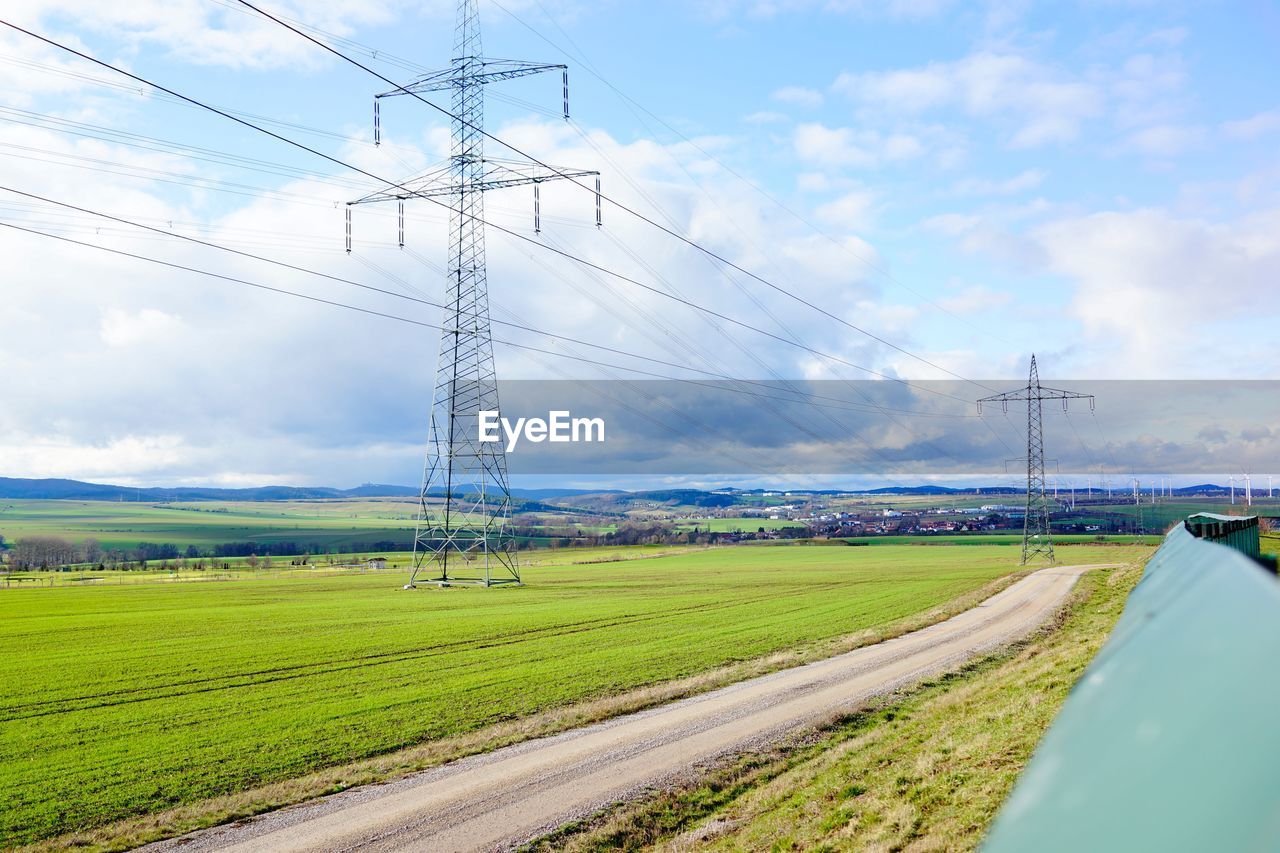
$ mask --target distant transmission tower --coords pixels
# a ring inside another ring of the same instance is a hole
[[[1028,414],[1027,443],[1027,488],[1021,563],[1025,565],[1036,557],[1043,557],[1050,563],[1055,562],[1050,525],[1051,502],[1046,492],[1042,401],[1047,400],[1061,400],[1065,412],[1070,399],[1088,399],[1091,411],[1095,405],[1094,396],[1044,387],[1040,384],[1035,354],[1031,358],[1028,386],[1014,391],[989,396],[977,401],[979,415],[984,403],[1000,402],[1006,413],[1011,401],[1026,401]]]
[[[380,98],[444,91],[451,92],[452,142],[449,161],[391,191],[372,193],[347,204],[346,249],[352,251],[351,214],[353,205],[394,200],[398,205],[399,245],[404,247],[404,203],[407,198],[447,198],[450,207],[448,281],[426,459],[415,538],[413,566],[408,589],[419,583],[491,585],[521,583],[511,522],[512,503],[503,443],[479,441],[478,412],[499,410],[486,274],[483,194],[488,190],[533,185],[535,232],[541,229],[539,184],[546,181],[582,177],[596,177],[596,225],[600,224],[600,185],[597,171],[553,169],[528,162],[486,158],[484,151],[484,88],[487,84],[555,70],[563,73],[564,115],[568,119],[568,73],[565,65],[483,58],[476,0],[460,0],[451,66],[374,97],[374,142],[381,142]]]

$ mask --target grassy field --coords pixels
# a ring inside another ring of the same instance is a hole
[[[347,501],[310,501],[162,504],[92,501],[0,500],[0,533],[13,542],[32,535],[54,535],[77,541],[96,537],[107,548],[134,548],[141,542],[210,546],[230,542],[287,542],[320,543],[334,548],[353,549],[367,542],[412,540],[415,506],[412,502],[389,500]]]
[[[767,531],[791,527],[804,527],[803,523],[794,520],[744,517],[725,517],[721,518],[698,518],[682,519],[676,524],[679,530],[690,530],[695,529],[713,532],[753,532],[763,529]]]
[[[526,566],[527,588],[401,592],[398,578],[381,573],[312,576],[300,575],[204,583],[0,590],[0,803],[0,846],[29,841],[250,787],[573,703],[686,676],[817,640],[853,633],[935,607],[1016,569],[1016,554],[1009,548],[882,548],[709,549],[634,560],[625,556],[664,554],[663,549],[544,552]],[[1098,560],[1098,549],[1067,546],[1063,558]]]
[[[108,549],[132,549],[143,543],[195,546],[202,550],[226,543],[253,543],[261,545],[296,543],[300,550],[366,551],[378,543],[412,543],[418,509],[416,500],[379,498],[367,499],[267,501],[208,501],[161,503],[59,500],[0,500],[0,534],[12,543],[29,536],[55,536],[78,542],[92,538]],[[515,523],[559,537],[567,532],[600,535],[613,531],[617,525],[576,514],[541,510],[525,512],[517,508]]]
[[[1004,545],[1022,546],[1022,533],[974,533],[970,534],[895,535],[863,537],[851,537],[842,541],[870,545]],[[1157,535],[1136,536],[1124,534],[1099,536],[1095,534],[1055,534],[1053,540],[1055,546],[1067,544],[1140,544],[1157,545],[1163,536]]]
[[[883,701],[879,706],[837,721],[815,733],[730,762],[695,781],[603,815],[546,839],[534,849],[564,851],[655,850],[774,851],[812,850],[921,851],[975,849],[1029,757],[1073,685],[1107,637],[1142,571],[1137,564],[1122,569],[1094,571],[1081,578],[1071,604],[1054,628],[954,673]]]
[[[335,575],[374,574],[406,579],[414,560],[412,551],[363,551],[313,557],[303,564],[300,558],[280,557],[259,559],[255,568],[247,557],[230,557],[204,560],[205,568],[196,570],[192,559],[185,568],[174,560],[168,569],[161,569],[157,560],[146,570],[115,570],[80,564],[55,571],[33,569],[0,573],[0,588],[47,587],[51,588],[240,581],[258,582],[285,579],[311,579]],[[546,565],[582,565],[648,559],[705,550],[707,546],[649,544],[637,546],[607,546],[566,550],[547,548],[519,552],[518,558],[521,568],[535,568]],[[374,556],[387,560],[386,569],[370,569],[367,561]]]

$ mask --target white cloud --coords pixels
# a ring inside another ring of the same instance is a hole
[[[718,21],[740,16],[767,20],[785,14],[816,11],[831,14],[847,15],[854,14],[864,17],[887,17],[893,19],[922,20],[936,18],[955,5],[955,0],[698,0],[697,6],[705,17]]]
[[[5,328],[0,335],[0,369],[7,378],[0,433],[6,475],[52,474],[132,482],[414,482],[418,470],[439,333],[0,229],[0,252],[13,261],[6,274]],[[551,162],[591,167],[607,155],[606,191],[624,203],[650,212],[656,202],[677,230],[819,304],[848,308],[874,297],[867,262],[879,261],[874,247],[851,236],[833,244],[769,205],[686,142],[666,147],[647,140],[623,144],[596,130],[587,143],[561,122],[532,121],[495,127],[495,133]],[[211,216],[200,192],[107,173],[87,182],[76,169],[42,165],[40,186],[48,195],[184,231],[395,291],[402,286],[360,263],[365,259],[438,301],[446,235],[445,214],[426,203],[410,205],[407,238],[414,255],[396,249],[395,207],[362,206],[354,210],[356,253],[348,258],[341,248],[343,212],[332,201],[362,194],[315,178],[280,182],[270,196],[218,198]],[[806,369],[808,353],[735,329],[725,339],[713,322],[655,294],[594,273],[491,230],[488,251],[494,317],[681,363],[757,374],[739,344],[785,376]],[[812,311],[753,281],[722,276],[703,256],[605,204],[605,231],[592,228],[592,195],[563,183],[543,186],[543,241],[763,327],[805,329],[805,342],[858,363],[877,364],[884,348],[843,335],[838,325],[811,329]],[[38,209],[28,221],[73,237],[433,324],[437,310],[132,230]],[[498,347],[504,377],[554,377],[550,364],[576,375],[598,375],[585,365]],[[490,220],[531,236],[529,196],[513,190],[486,199]],[[350,144],[339,155],[378,174],[401,175],[408,153]],[[56,151],[88,151],[28,127],[7,139]],[[26,185],[23,163],[0,159],[0,183]],[[496,326],[495,337],[561,349],[540,336]],[[178,156],[164,163],[175,172],[208,174],[208,167]],[[101,158],[129,163],[130,151],[94,141]],[[706,136],[694,142],[706,151],[728,150],[733,140]],[[680,168],[695,158],[698,187]]]
[[[1128,212],[1108,212],[1058,220],[1038,228],[1033,235],[1044,251],[1048,270],[1065,277],[1074,287],[1071,306],[1091,341],[1108,343],[1106,356],[1130,376],[1158,376],[1181,370],[1196,371],[1191,375],[1222,374],[1232,369],[1232,363],[1210,357],[1209,352],[1221,354],[1223,341],[1238,337],[1240,323],[1247,318],[1274,323],[1278,311],[1275,303],[1250,297],[1273,291],[1280,272],[1280,209],[1226,224],[1178,218],[1158,208]],[[1280,368],[1280,361],[1273,356],[1251,367],[1264,373]],[[1243,298],[1219,298],[1223,293]]]
[[[20,33],[4,28],[0,33],[0,102],[24,108],[29,107],[37,98],[57,95],[64,96],[81,90],[90,84],[76,75],[86,75],[86,70],[63,52]],[[76,49],[85,50],[83,43],[74,35],[62,36],[63,42]]]
[[[183,325],[180,318],[155,309],[146,309],[133,313],[116,308],[109,308],[104,312],[99,329],[100,338],[110,347],[124,347],[143,343],[153,346],[166,346],[181,330]]]
[[[890,0],[887,6],[887,10],[890,16],[911,19],[924,19],[935,18],[954,5],[954,0]]]
[[[1274,133],[1280,130],[1280,110],[1271,110],[1257,113],[1249,118],[1225,122],[1221,127],[1223,135],[1232,140],[1247,141],[1252,141]]]
[[[820,172],[801,172],[796,179],[797,188],[806,192],[823,192],[831,189],[831,179],[826,173]]]
[[[1189,28],[1182,26],[1159,29],[1150,33],[1142,39],[1142,44],[1166,48],[1172,48],[1181,45],[1190,35]]]
[[[1076,139],[1079,134],[1079,124],[1067,116],[1055,115],[1043,115],[1030,120],[1009,139],[1010,147],[1016,149],[1034,148],[1057,142],[1068,142]]]
[[[1103,113],[1105,98],[1100,85],[1016,54],[982,51],[953,62],[932,62],[922,67],[879,72],[841,73],[831,88],[860,104],[890,114],[918,115],[933,109],[952,108],[974,117],[1008,116],[1019,122],[1007,139],[1012,147],[1024,148],[1077,139],[1082,123]]]
[[[800,86],[787,86],[774,91],[771,96],[774,100],[803,108],[815,108],[821,106],[824,99],[822,93],[815,90]]]
[[[784,123],[790,120],[790,117],[786,114],[774,111],[758,111],[745,116],[742,120],[746,123],[759,125]]]
[[[835,200],[819,206],[815,212],[819,219],[847,230],[864,230],[871,226],[877,195],[871,191],[863,189],[849,192]]]
[[[983,285],[972,285],[953,295],[936,300],[937,305],[954,314],[965,315],[979,314],[1009,305],[1013,300],[1012,294],[1004,291],[997,291]]]
[[[1102,75],[1113,101],[1117,124],[1123,127],[1138,127],[1150,124],[1171,122],[1179,119],[1185,111],[1186,103],[1183,95],[1189,75],[1180,56],[1175,53],[1156,54],[1140,53],[1128,57],[1118,70]]]
[[[1045,171],[1038,169],[1027,169],[1012,177],[1002,180],[996,180],[977,178],[969,178],[956,182],[951,189],[952,194],[963,196],[993,196],[1013,195],[1039,187],[1046,176]]]
[[[795,151],[805,162],[824,167],[840,167],[869,168],[883,163],[916,159],[925,153],[924,144],[914,135],[898,133],[884,135],[876,131],[860,131],[849,128],[831,128],[819,123],[805,123],[796,128],[794,138]]]
[[[210,3],[205,0],[130,0],[126,2],[99,2],[95,0],[25,0],[10,10],[16,22],[45,32],[51,27],[72,26],[78,31],[103,35],[136,48],[147,44],[159,46],[181,61],[196,64],[258,69],[314,67],[327,60],[323,50],[281,26],[235,4]],[[392,6],[370,0],[283,0],[272,5],[272,14],[341,36],[353,35],[355,26],[389,22]]]
[[[1178,156],[1201,145],[1206,137],[1206,129],[1198,126],[1159,125],[1145,128],[1130,135],[1125,141],[1125,147],[1145,155],[1161,158],[1169,158]]]
[[[958,236],[970,231],[977,226],[980,221],[979,216],[956,213],[947,213],[932,216],[923,221],[922,226],[926,230],[949,236]]]
[[[948,77],[946,67],[940,64],[932,64],[924,68],[862,73],[842,72],[833,84],[832,90],[858,101],[902,112],[917,113],[944,104],[955,95],[955,83]]]
[[[169,469],[185,462],[190,452],[180,436],[172,434],[132,435],[110,439],[97,443],[85,443],[65,435],[22,435],[6,434],[6,441],[0,444],[0,457],[5,458],[5,473],[10,476],[55,477],[78,479],[112,479],[119,482],[153,474],[162,476]]]

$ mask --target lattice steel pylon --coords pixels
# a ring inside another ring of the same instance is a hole
[[[1026,401],[1028,413],[1027,422],[1027,488],[1021,563],[1025,565],[1037,557],[1045,558],[1052,565],[1055,561],[1051,532],[1051,501],[1046,492],[1042,401],[1047,400],[1061,400],[1065,412],[1071,399],[1088,399],[1092,411],[1095,403],[1093,395],[1050,388],[1040,385],[1036,359],[1034,353],[1031,358],[1028,386],[1014,391],[988,396],[977,401],[979,416],[984,403],[999,402],[1007,413],[1009,401]]]
[[[451,156],[446,163],[391,190],[372,193],[347,204],[347,252],[351,252],[351,206],[395,200],[399,207],[399,244],[404,246],[404,201],[413,198],[448,198],[450,207],[448,280],[424,474],[420,491],[412,573],[406,588],[419,584],[519,584],[521,580],[511,522],[512,502],[503,443],[480,440],[478,413],[500,411],[490,321],[485,257],[483,193],[497,189],[533,184],[535,232],[540,230],[539,183],[565,178],[596,177],[596,224],[600,224],[599,172],[561,169],[525,162],[484,157],[484,88],[487,84],[554,70],[564,73],[564,117],[568,120],[568,78],[566,65],[483,58],[476,0],[459,0],[453,58],[449,67],[374,97],[374,141],[381,143],[381,98],[444,91],[451,92]]]

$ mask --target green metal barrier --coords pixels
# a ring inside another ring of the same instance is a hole
[[[1251,559],[1228,547],[1196,538],[1182,525],[1176,526],[1149,562],[1110,639],[1084,673],[1004,804],[983,847],[985,853],[1118,851],[1280,851],[1280,585]]]
[[[1190,532],[1197,537],[1229,546],[1251,557],[1261,558],[1258,516],[1228,516],[1210,513],[1197,513],[1188,517],[1185,523]]]

